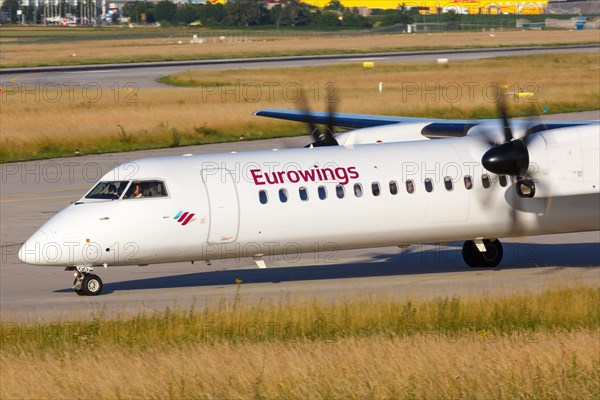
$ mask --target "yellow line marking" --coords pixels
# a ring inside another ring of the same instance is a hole
[[[15,197],[27,196],[39,194],[43,194],[61,192],[74,191],[89,188],[89,186],[79,186],[81,187],[64,188],[60,189],[56,189],[43,191],[31,192],[12,194],[1,196],[0,195],[0,199],[5,199]]]
[[[23,75],[18,75],[14,77],[9,80],[13,83],[18,83],[15,81]]]
[[[70,195],[66,196],[49,196],[45,197],[27,198],[12,199],[6,200],[0,200],[0,203],[14,202],[27,201],[36,201],[52,199],[69,198],[74,199],[72,200],[76,200],[79,198],[74,198],[74,196]]]

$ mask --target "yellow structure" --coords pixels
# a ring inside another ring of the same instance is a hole
[[[418,8],[421,14],[440,14],[452,10],[458,14],[542,14],[547,6],[549,0],[505,0],[501,1],[485,0],[374,0],[340,0],[345,7],[352,8],[363,8],[396,9],[403,5],[409,8]],[[323,7],[329,3],[329,0],[302,0],[305,2],[314,6]]]
[[[461,14],[521,14],[526,15],[539,14],[543,14],[548,4],[548,0],[504,0],[500,1],[490,0],[339,0],[346,8],[396,9],[402,6],[409,8],[417,8],[421,14],[440,14],[451,11]],[[329,4],[330,0],[301,0],[305,3],[322,8]],[[218,4],[224,4],[229,0],[205,0],[206,3]],[[281,0],[280,3],[285,3],[285,0]]]

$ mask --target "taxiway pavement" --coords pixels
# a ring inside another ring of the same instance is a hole
[[[385,62],[408,62],[435,61],[441,57],[453,62],[507,56],[536,55],[540,54],[594,51],[598,52],[598,45],[575,46],[491,49],[406,52],[373,54],[356,54],[292,57],[268,57],[253,59],[215,60],[128,64],[112,64],[92,66],[54,67],[11,69],[0,70],[0,83],[6,91],[12,91],[11,84],[24,85],[31,87],[52,88],[56,86],[71,88],[97,87],[104,88],[124,88],[134,85],[138,88],[151,87],[168,87],[155,81],[160,77],[190,70],[213,70],[263,68],[289,68],[326,65],[338,63],[360,63],[364,61]]]

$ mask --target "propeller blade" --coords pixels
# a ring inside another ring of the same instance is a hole
[[[525,138],[530,135],[537,132],[542,131],[547,129],[546,123],[542,120],[539,105],[538,103],[531,103],[531,115],[532,116],[528,117],[529,125],[527,129],[526,128]]]
[[[314,124],[310,109],[306,98],[303,94],[300,99],[301,106],[307,121],[307,123],[309,130],[309,134],[312,136],[315,143],[321,141],[321,133],[316,125]]]
[[[513,199],[510,203],[511,207],[510,213],[511,219],[511,230],[513,233],[517,232],[521,234],[525,234],[519,215],[519,210],[522,206],[522,200],[513,189]],[[514,186],[515,181],[511,176],[511,181],[513,181]]]
[[[307,147],[338,146],[339,144],[333,135],[335,119],[335,104],[337,100],[328,101],[328,106],[326,124],[327,124],[326,128],[321,131],[316,125],[312,116],[305,97],[301,96],[300,100],[306,122],[309,128],[311,136],[313,137],[313,142],[304,147]]]
[[[505,143],[490,149],[483,155],[482,162],[485,169],[498,175],[521,176],[525,176],[529,165],[529,153],[526,146],[525,138],[514,140],[509,118],[505,92],[501,88],[501,92],[497,102],[497,109],[502,121]]]
[[[500,93],[498,98],[497,105],[498,114],[499,114],[502,120],[503,129],[505,138],[505,142],[507,143],[513,140],[513,136],[509,120],[507,103],[506,102],[506,95],[504,90],[500,88]]]
[[[327,120],[327,126],[324,135],[323,139],[324,145],[329,146],[337,146],[339,145],[333,134],[335,126],[334,125],[336,108],[335,104],[337,103],[337,99],[333,99],[328,102],[328,107],[327,111],[328,115]]]
[[[504,175],[510,178],[512,190],[504,192],[507,200],[511,206],[510,213],[510,221],[512,234],[518,233],[525,234],[524,224],[520,219],[520,212],[524,211],[527,203],[524,199],[534,197],[537,183],[527,176],[529,164],[529,152],[527,146],[527,136],[539,131],[541,127],[531,119],[525,124],[525,134],[516,141],[511,128],[507,104],[506,94],[502,91],[497,102],[497,110],[502,123],[504,138],[504,143],[496,146],[489,132],[484,132],[483,139],[489,143],[490,147],[482,157],[482,164],[485,169],[497,175]],[[492,197],[484,198],[484,204],[488,204]]]
[[[502,142],[498,143],[498,136],[493,128],[494,127],[490,124],[486,125],[480,125],[475,127],[469,134],[471,138],[486,145],[486,147],[490,148],[502,143]]]

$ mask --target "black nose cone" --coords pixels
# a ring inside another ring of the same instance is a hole
[[[525,175],[529,164],[529,155],[527,149],[521,140],[513,140],[513,141],[497,146],[487,151],[482,158],[482,163],[485,169],[498,175]]]

